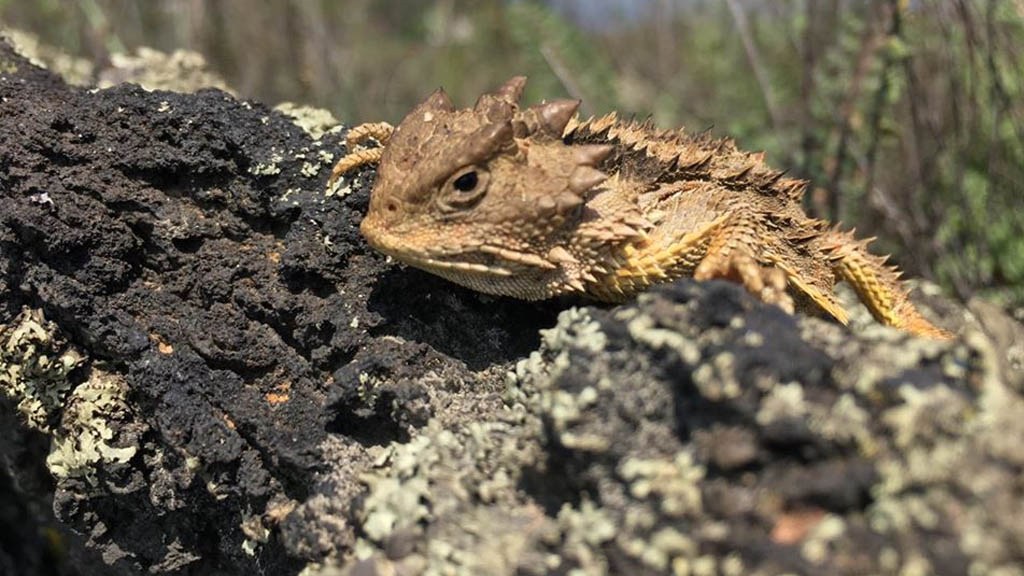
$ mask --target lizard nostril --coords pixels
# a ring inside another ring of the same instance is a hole
[[[397,206],[393,203],[388,203],[386,206],[387,211],[391,212],[395,212],[397,210]]]

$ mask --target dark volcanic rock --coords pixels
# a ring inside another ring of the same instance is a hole
[[[274,515],[310,497],[316,472],[328,469],[320,446],[331,431],[362,447],[407,437],[437,409],[426,401],[414,409],[406,401],[427,394],[420,377],[432,371],[465,388],[487,384],[468,369],[509,362],[537,345],[537,321],[552,314],[517,302],[488,302],[421,274],[387,274],[382,258],[367,251],[356,230],[368,197],[364,188],[326,198],[322,192],[332,153],[340,151],[337,133],[316,141],[284,115],[213,89],[191,94],[145,91],[131,84],[98,91],[70,88],[56,77],[27,63],[5,46],[0,51],[0,321],[7,336],[48,325],[48,336],[26,347],[42,349],[66,338],[84,359],[59,383],[37,391],[22,382],[19,395],[52,397],[34,427],[58,441],[49,462],[55,481],[53,504],[58,518],[88,538],[88,547],[123,573],[181,571],[243,573],[258,565],[269,573],[297,572],[302,559],[280,548]],[[25,459],[37,467],[47,458],[45,443],[24,441],[35,448]],[[366,463],[353,461],[337,465],[353,478]],[[360,374],[391,383],[372,393]],[[21,310],[39,309],[46,320]]]
[[[1018,574],[1024,557],[1024,329],[991,305],[938,303],[962,338],[949,344],[914,339],[855,317],[852,330],[761,305],[733,284],[678,282],[611,309],[566,306],[526,303],[477,295],[415,270],[390,265],[366,247],[357,230],[367,202],[366,173],[332,192],[322,189],[343,134],[310,135],[286,115],[212,89],[190,94],[148,92],[130,84],[96,91],[72,88],[0,45],[0,542],[0,574],[307,574],[638,574]]]

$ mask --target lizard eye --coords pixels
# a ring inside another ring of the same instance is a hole
[[[457,171],[447,180],[442,188],[438,201],[442,208],[449,210],[467,209],[475,205],[485,194],[489,180],[489,173],[487,169],[481,166],[467,166]]]
[[[464,173],[453,181],[453,187],[460,192],[470,192],[475,189],[479,181],[476,171],[470,171]]]

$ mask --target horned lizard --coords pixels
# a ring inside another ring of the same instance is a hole
[[[845,324],[849,318],[833,292],[837,279],[848,282],[878,321],[919,335],[948,339],[952,334],[928,322],[909,300],[896,269],[866,250],[867,243],[825,221],[808,217],[800,206],[806,183],[767,167],[763,153],[742,153],[731,140],[656,128],[649,122],[619,120],[614,114],[583,120],[576,114],[579,100],[556,100],[521,109],[518,105],[526,79],[516,76],[492,93],[482,95],[473,108],[455,109],[443,90],[437,90],[393,128],[384,122],[353,127],[348,136],[349,154],[336,164],[330,181],[363,164],[379,163],[369,209],[360,229],[370,245],[387,255],[481,292],[536,300],[574,292],[600,301],[621,302],[652,285],[681,277],[734,279],[763,300],[793,312],[796,308],[825,315]],[[373,136],[383,147],[356,150],[355,146]]]

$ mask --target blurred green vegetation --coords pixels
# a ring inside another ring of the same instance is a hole
[[[1024,307],[1024,0],[644,0],[640,1],[298,0],[36,0],[0,0],[0,21],[104,67],[113,53],[149,46],[166,51],[183,48],[199,51],[240,95],[272,103],[292,101],[328,108],[346,123],[376,120],[398,121],[421,98],[442,84],[458,103],[470,104],[479,93],[518,73],[531,76],[527,98],[583,97],[588,115],[609,111],[653,117],[663,127],[680,125],[734,137],[746,149],[765,149],[772,164],[813,181],[806,207],[815,215],[838,219],[880,239],[876,250],[891,252],[909,273],[936,280],[961,298],[980,292],[1013,307]]]

